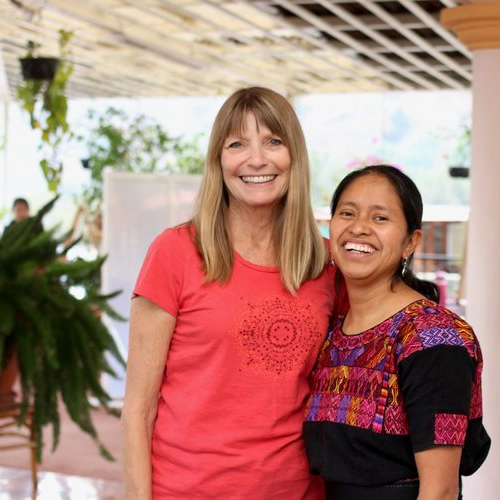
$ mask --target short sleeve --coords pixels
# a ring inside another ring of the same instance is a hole
[[[180,304],[183,282],[185,262],[189,247],[193,246],[185,229],[180,233],[181,229],[168,229],[162,233],[151,243],[139,273],[132,296],[142,296],[150,300],[172,315],[177,316]]]
[[[408,420],[413,451],[417,452],[443,445],[464,446],[470,415],[472,391],[477,363],[469,355],[464,347],[443,344],[439,344],[413,353],[399,363],[400,388],[403,394],[405,410]]]

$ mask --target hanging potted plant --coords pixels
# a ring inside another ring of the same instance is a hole
[[[41,45],[29,39],[27,45],[27,53],[25,57],[20,59],[22,74],[24,80],[45,80],[52,81],[55,75],[59,64],[59,58],[51,57],[37,57],[36,53],[40,46]]]
[[[24,82],[17,87],[17,96],[23,109],[28,113],[31,127],[35,130],[40,131],[42,157],[40,165],[50,191],[57,192],[61,180],[63,167],[58,158],[59,147],[63,141],[71,136],[67,115],[68,106],[66,92],[66,88],[74,67],[69,58],[70,53],[68,45],[74,33],[59,29],[59,58],[45,57],[38,57],[36,53],[41,46],[33,41],[28,41],[26,57],[20,60]]]
[[[55,204],[56,198],[38,212],[35,217],[17,223],[0,237],[0,380],[5,380],[1,375],[8,371],[12,386],[12,370],[18,366],[21,394],[14,402],[12,388],[1,382],[0,387],[5,391],[3,404],[21,404],[21,422],[29,408],[33,407],[34,423],[37,440],[37,459],[41,460],[43,428],[51,424],[53,433],[53,450],[57,447],[60,429],[59,402],[63,403],[71,419],[94,439],[103,457],[113,459],[102,444],[92,423],[90,397],[94,397],[109,414],[117,414],[109,405],[111,399],[100,381],[102,373],[115,374],[109,363],[110,356],[124,366],[124,361],[109,331],[97,310],[115,319],[121,319],[107,303],[119,292],[105,296],[101,295],[96,284],[104,259],[68,261],[65,257],[70,247],[64,247],[65,236],[56,238],[55,229],[41,232],[37,230],[43,217]]]
[[[450,159],[452,164],[449,168],[449,173],[451,177],[469,178],[469,176],[471,145],[471,126],[468,124],[463,124],[456,140],[456,145]]]

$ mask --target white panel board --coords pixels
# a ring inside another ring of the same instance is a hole
[[[127,173],[107,170],[104,177],[103,230],[102,253],[109,256],[103,268],[102,281],[102,292],[107,293],[117,290],[122,290],[121,294],[112,301],[112,305],[119,313],[129,318],[130,300],[135,281],[149,245],[154,238],[166,228],[177,225],[191,218],[195,198],[200,184],[201,175],[146,174]],[[119,322],[105,318],[125,358],[128,345],[128,322]],[[113,363],[120,375],[119,381],[107,376],[104,381],[105,387],[115,399],[123,398],[125,377],[123,369]]]

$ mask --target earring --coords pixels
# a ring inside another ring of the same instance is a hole
[[[407,263],[408,259],[407,258],[403,258],[402,265],[401,275],[403,278],[406,274],[408,270]]]
[[[332,268],[334,266],[334,262],[333,258],[330,258],[329,260],[329,264]]]

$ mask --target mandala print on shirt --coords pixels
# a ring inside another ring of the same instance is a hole
[[[235,330],[246,366],[260,372],[278,375],[284,375],[291,372],[296,368],[303,366],[311,349],[321,341],[323,336],[319,324],[315,318],[316,314],[315,308],[310,304],[276,296],[272,296],[251,301],[245,300],[242,310],[241,318]]]

